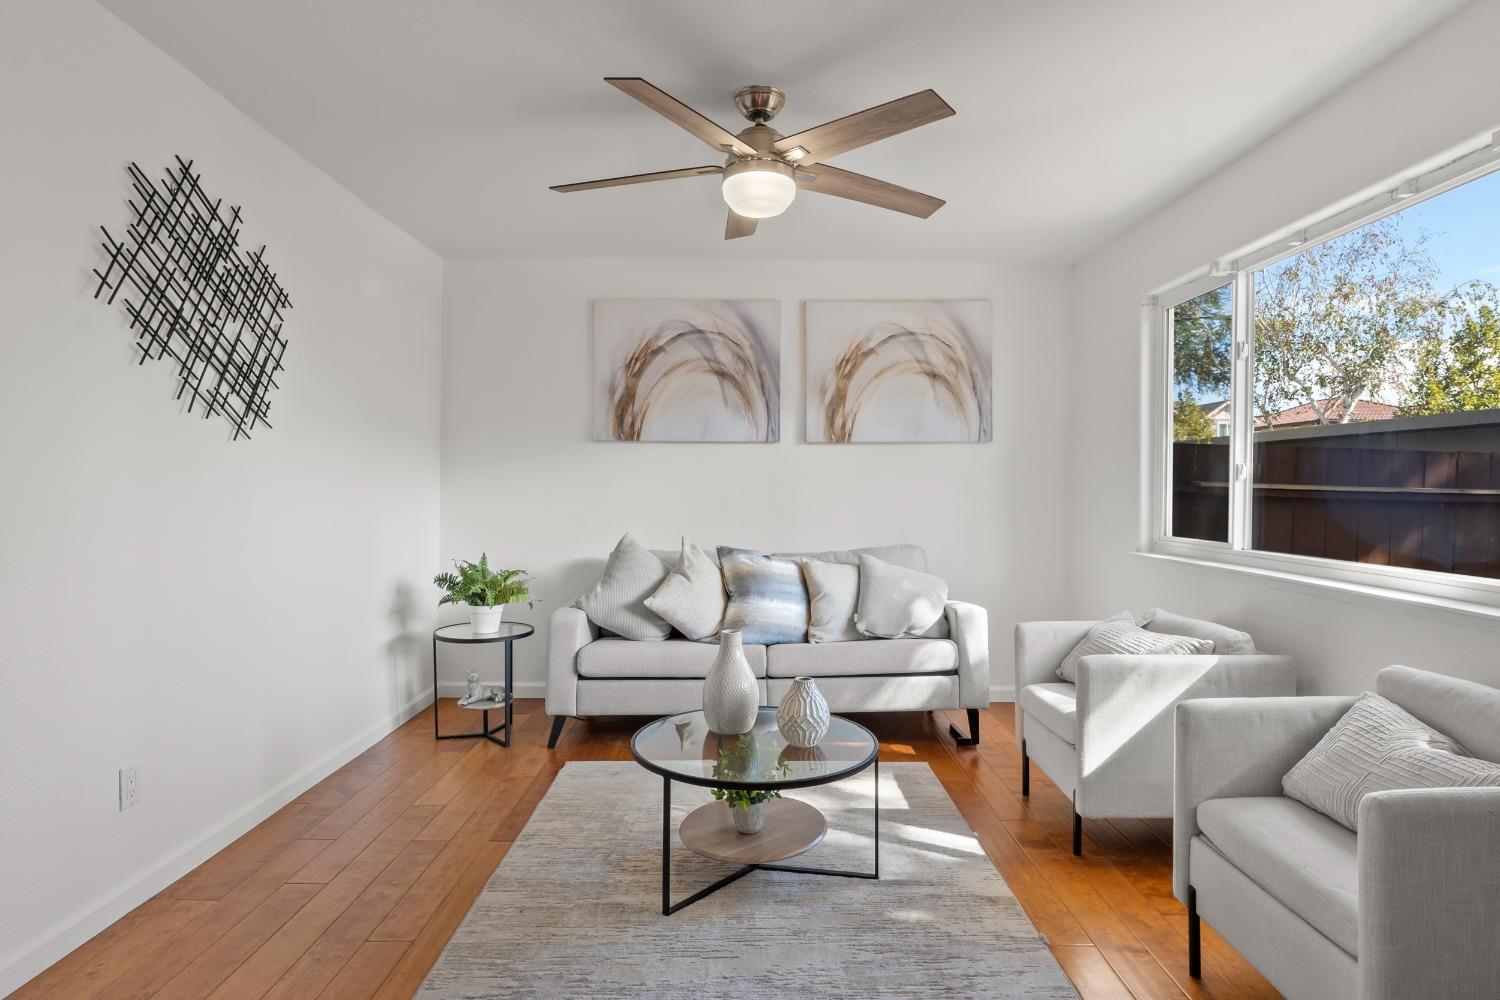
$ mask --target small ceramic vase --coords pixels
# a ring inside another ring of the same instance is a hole
[[[713,733],[728,735],[747,733],[754,727],[760,702],[759,685],[746,659],[739,630],[723,630],[719,637],[719,652],[704,682],[703,691],[703,713],[708,726]]]
[[[797,677],[778,709],[777,719],[780,732],[790,746],[800,748],[814,747],[823,737],[829,728],[830,714],[827,702],[810,677]]]
[[[735,827],[740,834],[747,835],[759,833],[763,829],[764,820],[765,802],[759,802],[744,808],[730,807]]]

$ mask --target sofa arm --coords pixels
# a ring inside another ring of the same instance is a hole
[[[1097,622],[1079,620],[1075,621],[1042,621],[1017,623],[1014,634],[1014,696],[1018,705],[1022,690],[1031,684],[1057,682],[1056,671],[1061,662]],[[1018,710],[1015,731],[1018,746],[1025,737]]]
[[[599,637],[599,632],[583,611],[573,607],[560,607],[550,615],[547,655],[548,669],[545,703],[545,713],[554,716],[568,716],[577,713],[577,681],[576,658],[579,650]]]
[[[1077,802],[1084,815],[1141,815],[1140,809],[1155,808],[1164,816],[1173,810],[1172,760],[1175,729],[1174,708],[1182,700],[1200,698],[1292,696],[1296,693],[1296,674],[1290,657],[1265,654],[1215,655],[1147,655],[1098,654],[1081,657],[1078,664],[1076,745],[1079,759],[1079,790]]]
[[[1193,699],[1177,705],[1174,787],[1173,890],[1179,901],[1186,902],[1190,876],[1188,861],[1190,841],[1197,835],[1196,808],[1201,802],[1215,798],[1282,795],[1281,780],[1286,772],[1312,748],[1357,699],[1341,696]]]
[[[957,646],[961,707],[987,709],[990,703],[990,676],[988,613],[983,607],[966,602],[948,601],[945,606],[945,614],[950,636]]]
[[[1417,997],[1433,1000],[1500,996],[1500,903],[1500,787],[1391,790],[1367,794],[1359,806],[1359,996],[1365,1000],[1395,1000]]]

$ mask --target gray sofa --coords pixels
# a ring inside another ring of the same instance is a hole
[[[873,639],[846,642],[744,645],[746,656],[761,685],[762,704],[778,705],[796,676],[813,676],[833,712],[921,711],[967,709],[969,734],[952,729],[954,737],[968,746],[978,742],[978,710],[990,704],[990,676],[987,611],[976,605],[950,600],[938,625],[923,638]],[[562,607],[550,615],[547,657],[548,669],[545,709],[554,719],[548,746],[554,748],[568,717],[647,715],[659,716],[701,708],[703,681],[718,652],[718,645],[675,637],[660,641],[631,641],[603,634],[578,607]],[[906,545],[822,552],[774,553],[773,558],[805,558],[857,564],[860,552],[926,572],[926,553],[918,546]],[[675,565],[678,553],[657,552],[669,566]]]
[[[1215,652],[1209,655],[1090,655],[1079,658],[1077,685],[1060,680],[1055,673],[1060,663],[1097,622],[1082,620],[1020,623],[1015,632],[1016,737],[1022,753],[1022,793],[1029,794],[1031,761],[1035,761],[1063,793],[1073,799],[1073,854],[1082,854],[1082,818],[1164,818],[1173,815],[1173,709],[1183,699],[1225,696],[1249,697],[1296,694],[1295,670],[1290,658],[1258,652],[1249,635],[1214,623],[1157,610],[1140,623],[1147,630],[1214,640]]]
[[[1174,893],[1189,909],[1189,972],[1201,973],[1199,919],[1204,919],[1291,1000],[1452,1000],[1500,997],[1500,788],[1455,788],[1378,791],[1360,801],[1358,834],[1281,793],[1281,779],[1356,701],[1351,697],[1189,700],[1177,708]],[[1378,672],[1375,691],[1484,759],[1500,762],[1500,689],[1395,665]]]

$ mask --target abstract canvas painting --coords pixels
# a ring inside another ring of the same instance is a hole
[[[773,300],[733,299],[697,300],[638,300],[608,299],[593,302],[594,423],[596,441],[677,441],[776,442],[780,435],[780,304]]]
[[[869,442],[988,442],[992,440],[992,335],[991,303],[986,300],[951,300],[943,301],[812,301],[805,304],[806,425],[808,442],[858,443]]]

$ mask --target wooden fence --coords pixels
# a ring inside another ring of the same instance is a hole
[[[1347,437],[1338,443],[1316,439],[1256,444],[1253,476],[1252,547],[1260,550],[1500,578],[1500,453],[1362,447]],[[1179,442],[1173,445],[1173,533],[1179,537],[1228,539],[1228,444]]]

